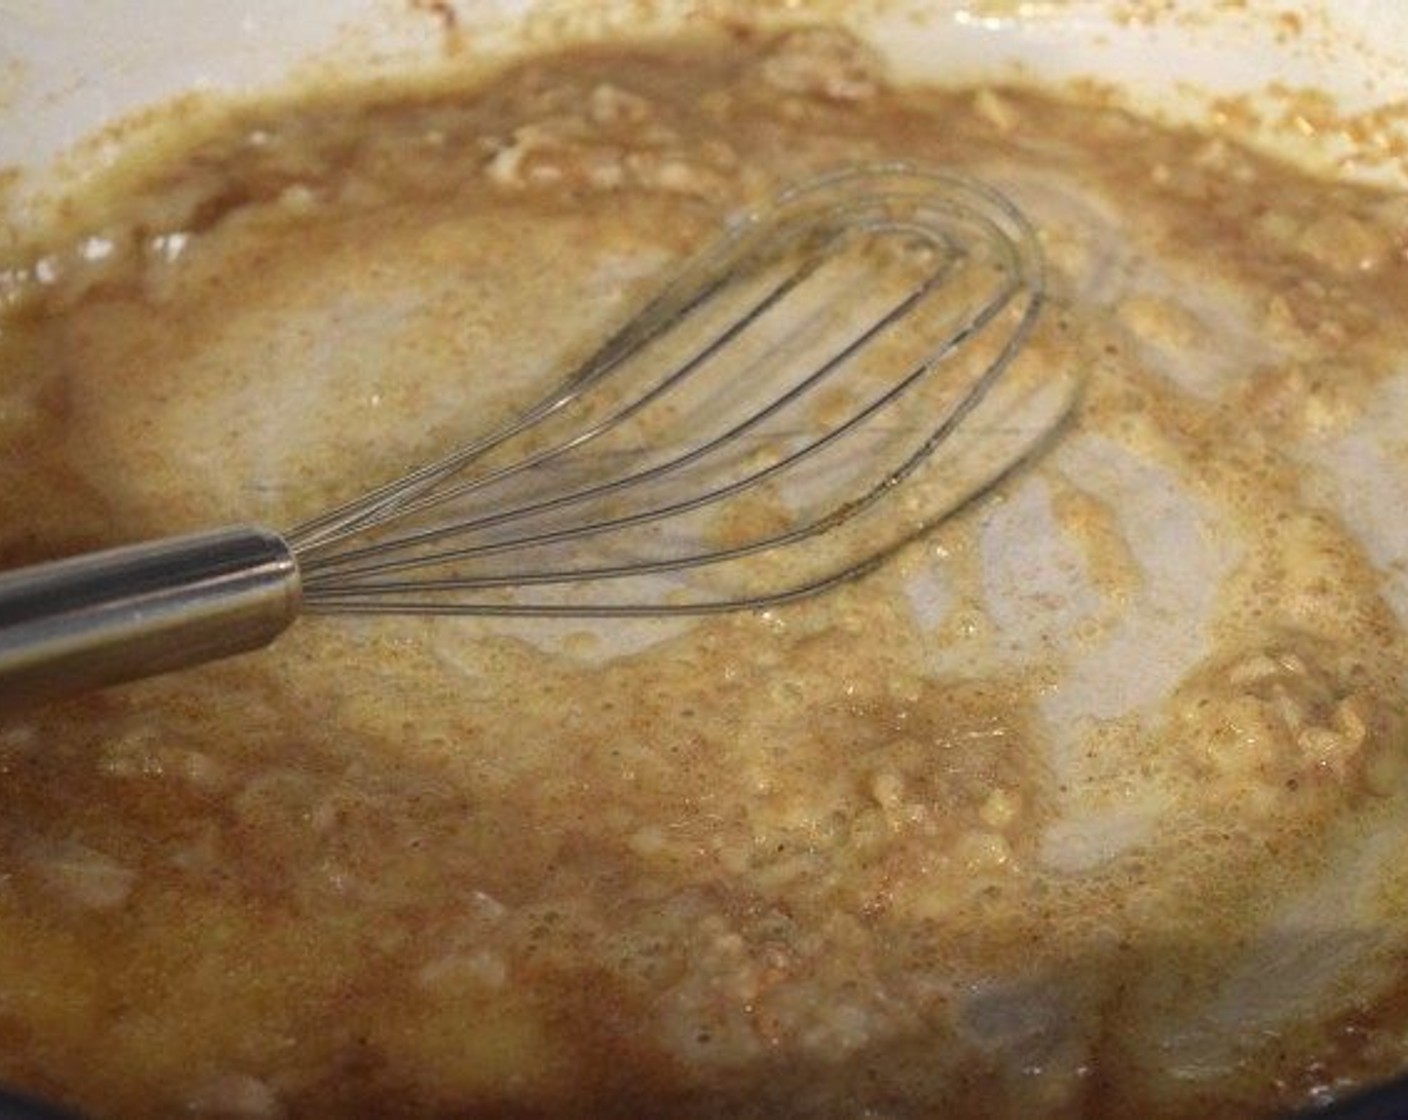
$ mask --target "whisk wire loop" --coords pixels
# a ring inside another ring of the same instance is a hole
[[[846,557],[821,577],[769,577],[768,586],[675,587],[668,596],[634,586],[645,577],[717,568],[828,533],[867,510],[931,459],[998,383],[1030,334],[1045,298],[1042,264],[1034,233],[1020,212],[995,191],[967,179],[887,164],[829,176],[781,198],[774,210],[745,219],[719,245],[701,257],[552,393],[507,427],[287,535],[302,568],[305,607],[317,611],[586,615],[698,613],[778,602],[869,569],[870,554]],[[878,417],[914,399],[912,412],[930,406],[915,394],[985,334],[989,348],[955,374],[955,385],[924,420],[921,438],[877,470],[857,472],[786,522],[720,544],[696,515],[713,508],[719,521],[748,497],[788,480],[847,441],[854,441]],[[882,370],[858,369],[884,335],[917,335],[921,352]],[[848,379],[848,400],[842,416],[819,424],[807,414],[835,384]],[[813,334],[820,319],[829,350],[788,354],[790,333]],[[595,594],[533,601],[525,589],[585,585]],[[727,400],[756,381],[773,387],[739,415]],[[740,471],[750,441],[792,446]],[[861,327],[835,338],[851,303],[866,305]],[[586,484],[563,486],[551,471],[582,463]],[[643,529],[687,527],[682,543],[638,536]],[[717,303],[722,324],[690,334]],[[662,362],[655,350],[677,335],[680,352]],[[556,422],[566,427],[540,447],[531,444]],[[506,568],[485,563],[496,556],[517,560]],[[673,406],[686,419],[664,424]],[[504,460],[519,440],[530,445]],[[625,469],[603,470],[614,457]]]

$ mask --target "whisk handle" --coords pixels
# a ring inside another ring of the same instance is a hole
[[[265,646],[294,621],[300,605],[299,573],[291,550],[277,533],[254,527],[234,527],[108,550],[0,574],[0,703],[30,700],[153,675]]]

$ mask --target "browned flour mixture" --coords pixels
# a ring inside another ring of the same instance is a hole
[[[874,156],[965,168],[1009,190],[1043,230],[1069,345],[1043,342],[1050,363],[1097,355],[1080,421],[1036,471],[863,583],[797,608],[683,625],[310,620],[261,655],[0,718],[0,1081],[105,1116],[1241,1116],[1305,1104],[1408,1063],[1408,772],[1404,725],[1404,445],[1395,433],[1408,402],[1408,202],[1306,179],[1221,141],[1015,92],[891,90],[856,43],[812,31],[773,41],[696,42],[545,57],[470,90],[395,102],[270,106],[141,165],[72,242],[0,272],[0,560],[6,564],[227,521],[290,523],[503,415],[648,290],[654,274],[741,205],[810,170]]]

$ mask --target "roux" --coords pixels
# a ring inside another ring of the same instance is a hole
[[[1395,422],[1408,396],[1408,198],[1314,179],[1222,140],[1015,89],[893,89],[869,52],[842,32],[599,47],[533,59],[463,89],[256,105],[147,157],[63,239],[0,266],[0,559],[10,563],[236,520],[285,525],[431,454],[513,409],[640,299],[659,272],[735,211],[810,171],[856,160],[899,158],[971,172],[1010,192],[1043,233],[1056,305],[1033,360],[1090,366],[1077,420],[1035,467],[862,582],[786,609],[682,623],[314,619],[255,656],[0,717],[0,1082],[101,1116],[634,1115],[1244,1116],[1321,1101],[1407,1065],[1408,824],[1402,501],[1364,493],[1405,471]]]

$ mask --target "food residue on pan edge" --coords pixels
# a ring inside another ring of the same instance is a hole
[[[563,1115],[1247,1115],[1317,1101],[1404,1066],[1408,890],[1403,621],[1407,613],[1404,447],[1393,423],[1408,399],[1408,198],[1310,180],[1223,141],[1012,90],[892,90],[863,46],[824,28],[771,38],[604,47],[530,60],[473,89],[397,101],[270,105],[147,165],[71,242],[2,271],[0,556],[5,564],[232,519],[284,524],[416,460],[514,404],[734,209],[811,170],[851,160],[897,157],[971,171],[1010,191],[1043,230],[1065,328],[1039,340],[1043,362],[1098,355],[1078,423],[1036,471],[862,583],[788,609],[676,626],[329,620],[305,624],[260,656],[0,718],[0,1082],[104,1116]]]

